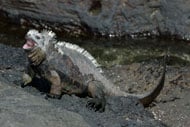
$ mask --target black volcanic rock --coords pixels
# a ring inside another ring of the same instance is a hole
[[[56,30],[60,31],[64,31],[73,35],[79,35],[83,34],[87,35],[91,34],[92,35],[119,36],[139,37],[160,36],[170,36],[181,39],[188,40],[190,39],[190,16],[189,14],[190,10],[189,6],[190,0],[150,0],[108,0],[77,0],[66,0],[62,1],[58,0],[51,1],[43,0],[38,1],[34,0],[8,0],[0,0],[0,12],[1,16],[7,17],[13,21],[19,23],[26,26],[31,25],[37,27],[47,28],[50,27]]]

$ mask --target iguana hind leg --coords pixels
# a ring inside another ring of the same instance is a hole
[[[60,99],[62,94],[62,90],[61,81],[60,77],[56,71],[52,70],[51,70],[49,74],[48,74],[46,78],[47,78],[47,80],[51,83],[51,87],[50,91],[47,95],[46,98],[53,98]]]
[[[103,89],[104,89],[103,84],[99,81],[93,80],[95,81],[90,81],[88,84],[88,94],[91,98],[92,96],[92,99],[88,101],[87,106],[88,108],[93,110],[96,111],[103,112],[105,109],[106,102],[105,95]]]

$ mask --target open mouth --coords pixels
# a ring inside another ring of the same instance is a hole
[[[27,38],[26,37],[26,42],[23,46],[23,49],[28,50],[33,48],[36,44],[36,42],[31,39]]]

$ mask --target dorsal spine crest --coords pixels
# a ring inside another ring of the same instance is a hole
[[[84,56],[91,61],[94,65],[94,66],[98,68],[99,66],[100,68],[100,64],[98,64],[98,63],[94,57],[86,50],[75,44],[67,43],[69,42],[65,42],[61,41],[63,42],[58,42],[55,44],[55,48],[57,49],[59,53],[64,54],[64,52],[61,47],[63,47],[73,50],[77,51],[79,53]]]

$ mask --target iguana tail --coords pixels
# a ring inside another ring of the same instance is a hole
[[[149,106],[150,102],[151,104],[152,102],[160,93],[164,85],[165,81],[166,66],[166,62],[167,56],[166,54],[164,57],[164,63],[162,75],[158,83],[154,89],[148,93],[138,96],[136,96],[140,99],[139,100],[144,106],[145,107]]]
[[[107,90],[107,95],[123,96],[128,97],[126,96],[130,96],[138,98],[139,100],[144,106],[145,107],[149,106],[160,93],[164,85],[165,81],[166,65],[167,55],[164,56],[163,71],[161,77],[158,83],[155,88],[151,91],[147,93],[143,94],[135,94],[127,93],[121,90],[117,87],[115,87],[112,83],[107,80],[102,76],[102,79],[99,81],[108,81],[104,83]]]

